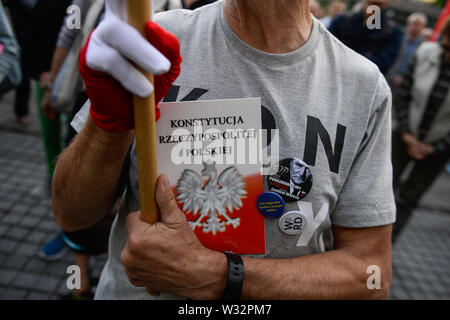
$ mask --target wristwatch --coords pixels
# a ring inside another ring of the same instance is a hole
[[[243,281],[244,273],[244,267],[242,258],[238,255],[232,252],[224,252],[227,258],[228,264],[228,272],[227,283],[224,291],[223,300],[240,300],[241,298]]]

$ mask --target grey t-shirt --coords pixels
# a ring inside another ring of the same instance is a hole
[[[297,202],[286,202],[286,211],[302,211],[307,217],[306,228],[298,235],[287,235],[280,231],[278,219],[265,218],[266,253],[257,257],[286,258],[333,250],[332,225],[354,228],[370,227],[391,224],[395,221],[395,207],[392,190],[391,143],[391,96],[389,87],[376,66],[338,41],[315,19],[310,39],[300,48],[287,54],[270,54],[259,51],[247,45],[234,32],[224,18],[221,1],[194,11],[176,10],[159,14],[154,17],[160,25],[176,35],[180,41],[183,61],[180,75],[164,101],[201,100],[260,97],[266,111],[263,125],[279,128],[280,159],[296,158],[301,159],[310,166],[313,177],[313,186],[307,197]],[[181,298],[162,293],[159,297],[149,296],[143,288],[136,288],[129,283],[120,260],[120,254],[126,242],[126,217],[129,212],[138,210],[137,165],[133,149],[127,189],[119,214],[113,226],[110,238],[109,257],[102,274],[96,295],[96,299],[162,299]],[[79,127],[88,114],[85,109],[74,121],[74,126]]]
[[[82,30],[80,29],[69,29],[66,23],[67,19],[69,19],[74,16],[72,14],[68,14],[65,18],[60,30],[56,46],[65,48],[70,49],[76,38]],[[80,15],[83,22],[88,12],[91,5],[91,0],[73,0],[71,5],[77,6],[80,10]]]

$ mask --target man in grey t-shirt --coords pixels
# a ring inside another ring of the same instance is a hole
[[[111,70],[103,59],[96,60],[95,51],[104,46],[104,51],[125,56],[154,73],[164,73],[169,67],[137,39],[132,41],[134,52],[117,41],[103,41],[102,28],[89,45],[82,70],[88,70],[84,64],[96,70],[84,73],[86,86],[91,88],[91,109],[86,105],[72,124],[80,133],[70,147],[60,158],[54,178],[54,211],[63,228],[74,230],[91,224],[103,216],[120,185],[120,171],[125,170],[126,190],[119,213],[111,231],[109,259],[103,271],[96,295],[97,299],[171,299],[175,298],[218,299],[224,296],[247,299],[322,299],[387,298],[391,276],[391,225],[395,220],[390,158],[391,100],[389,88],[375,65],[343,45],[310,15],[309,1],[279,1],[276,7],[270,1],[250,0],[224,0],[194,11],[176,10],[155,16],[155,21],[178,38],[183,59],[181,72],[163,101],[176,101],[260,97],[266,116],[279,132],[279,158],[288,166],[293,158],[301,159],[308,166],[314,181],[307,197],[298,201],[286,201],[285,212],[308,221],[298,232],[283,232],[278,219],[265,218],[265,254],[242,256],[243,272],[234,281],[228,273],[234,262],[240,266],[239,258],[208,249],[199,242],[176,203],[171,189],[167,187],[167,178],[164,174],[158,180],[156,198],[161,214],[161,222],[150,225],[139,220],[139,200],[136,156],[133,144],[128,167],[123,164],[133,139],[133,130],[113,115],[117,107],[123,115],[129,105],[116,93],[130,91],[143,97],[153,90],[132,71],[121,74],[118,63]],[[117,14],[105,23],[106,31],[117,30],[133,39],[133,32],[126,33]],[[377,265],[380,286],[368,286],[368,271]],[[99,83],[108,77],[99,70],[113,75],[121,83]],[[147,295],[145,287],[162,292],[159,296]],[[135,52],[146,53],[149,58],[136,57]],[[157,77],[156,96],[162,83]],[[265,179],[265,192],[272,188]],[[101,80],[93,81],[98,74],[103,74]],[[127,105],[119,109],[118,100]],[[174,61],[168,75],[173,74]],[[108,1],[117,5],[122,1]]]

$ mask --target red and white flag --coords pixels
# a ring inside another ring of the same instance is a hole
[[[432,41],[436,41],[439,37],[441,28],[443,23],[446,19],[446,18],[450,16],[450,1],[447,1],[446,5],[445,6],[442,10],[439,18],[435,26],[434,32],[430,40]]]

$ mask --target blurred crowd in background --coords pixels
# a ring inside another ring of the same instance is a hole
[[[393,234],[393,242],[397,238],[420,199],[443,169],[449,173],[450,135],[450,23],[446,16],[450,13],[450,3],[442,8],[440,15],[432,16],[421,11],[410,12],[404,21],[395,21],[390,13],[392,2],[384,0],[345,1],[341,0],[325,1],[310,0],[312,14],[339,40],[377,65],[386,78],[393,92],[393,122],[392,157],[394,172],[394,186],[398,211]],[[40,124],[45,150],[48,174],[47,189],[51,193],[51,181],[55,165],[55,160],[76,134],[68,124],[87,99],[77,67],[78,54],[93,28],[101,21],[104,11],[104,0],[0,0],[0,96],[15,90],[14,110],[18,125],[27,126],[30,121],[29,99],[36,99]],[[40,258],[47,260],[58,260],[69,248],[75,253],[75,262],[82,270],[82,287],[65,298],[74,299],[92,298],[92,284],[89,275],[89,256],[106,252],[109,230],[114,214],[113,209],[111,215],[92,228],[72,233],[62,231],[50,238],[39,254]],[[156,12],[181,8],[192,10],[215,1],[211,0],[154,0],[153,5]],[[76,13],[81,14],[81,26],[72,29],[67,27],[77,21],[71,21]],[[405,178],[405,168],[412,163],[412,168]],[[380,8],[379,12],[370,11],[373,4]]]

